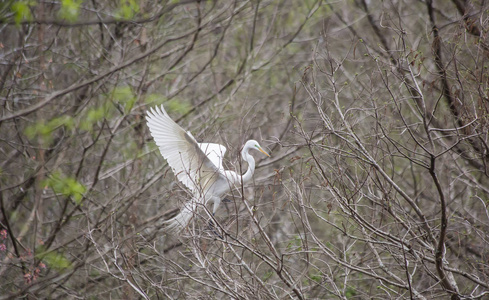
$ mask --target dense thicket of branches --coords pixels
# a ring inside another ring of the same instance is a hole
[[[0,6],[0,299],[26,298],[167,299],[282,299],[286,298],[361,299],[461,299],[489,297],[489,146],[489,75],[488,4],[484,1],[451,0],[331,1],[254,0],[246,1],[97,1],[8,1]],[[273,158],[258,157],[254,182],[233,191],[215,216],[215,229],[209,228],[209,218],[202,208],[179,237],[166,234],[163,221],[174,215],[189,196],[159,154],[143,118],[148,108],[160,104],[200,141],[217,142],[229,148],[225,167],[242,172],[248,167],[238,158],[241,145],[250,137],[257,140],[271,152]]]

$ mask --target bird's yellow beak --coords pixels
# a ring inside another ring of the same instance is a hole
[[[258,147],[258,150],[269,157],[270,157],[270,155],[264,151],[261,147]]]

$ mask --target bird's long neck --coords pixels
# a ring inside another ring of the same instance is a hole
[[[254,159],[248,152],[249,149],[245,148],[242,152],[242,156],[243,160],[247,161],[248,164],[248,168],[246,172],[242,176],[242,182],[245,183],[249,181],[252,177],[254,173],[255,167],[255,161]]]

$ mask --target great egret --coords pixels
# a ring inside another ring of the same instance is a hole
[[[221,145],[212,143],[198,143],[189,131],[187,132],[171,119],[162,105],[160,107],[152,108],[147,112],[146,120],[152,136],[162,155],[167,161],[177,178],[188,188],[192,191],[192,199],[185,204],[178,215],[167,221],[167,231],[172,232],[177,232],[186,227],[192,218],[198,204],[213,203],[213,214],[215,214],[221,202],[221,196],[230,191],[233,186],[244,184],[252,178],[255,167],[255,159],[249,154],[249,150],[257,150],[268,156],[256,140],[250,140],[246,142],[241,153],[243,158],[248,164],[248,168],[245,174],[239,176],[235,171],[223,170],[222,161],[227,148]]]

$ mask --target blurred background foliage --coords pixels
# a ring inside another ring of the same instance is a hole
[[[35,298],[211,299],[220,298],[251,299],[317,298],[322,299],[447,299],[484,298],[489,293],[488,196],[488,79],[487,4],[483,1],[320,1],[258,0],[240,1],[148,0],[100,1],[63,0],[59,1],[5,1],[0,4],[0,259],[0,299]],[[144,121],[146,109],[163,104],[173,119],[200,141],[221,143],[228,148],[225,167],[245,173],[239,154],[244,141],[256,138],[272,155],[271,159],[258,156],[254,182],[231,193],[216,215],[219,234],[209,228],[209,220],[203,211],[179,237],[166,234],[163,221],[174,215],[189,196],[158,152]]]

